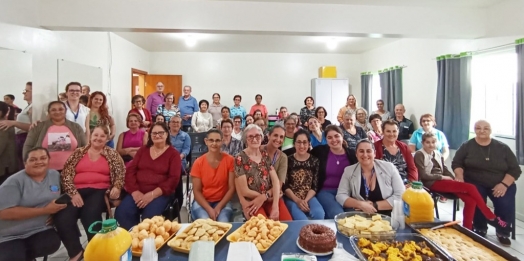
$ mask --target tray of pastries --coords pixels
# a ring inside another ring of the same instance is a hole
[[[448,227],[432,230],[430,228],[447,223],[448,222],[427,222],[423,223],[415,223],[408,225],[418,232],[431,240],[449,253],[452,257],[458,261],[468,261],[472,260],[479,261],[501,261],[503,260],[516,261],[520,259],[510,254],[488,240],[465,228],[459,225],[455,225]]]
[[[169,247],[178,252],[189,253],[191,249],[192,244],[197,241],[214,241],[215,245],[224,237],[231,228],[233,224],[227,223],[218,222],[210,219],[197,219],[167,243]]]
[[[355,211],[353,212],[347,212],[339,214],[334,217],[338,232],[348,237],[353,236],[359,236],[377,240],[380,239],[394,238],[396,232],[391,225],[391,217],[379,214],[368,214],[361,212]]]
[[[155,244],[157,251],[171,238],[177,233],[181,226],[178,222],[174,221],[165,220],[163,216],[156,216],[150,219],[145,219],[140,223],[132,228],[130,232],[132,239],[132,255],[139,257],[142,255],[142,250],[144,239],[149,238],[155,239]]]
[[[258,216],[253,216],[240,227],[228,236],[227,240],[231,242],[250,242],[254,243],[261,254],[265,253],[280,237],[285,231],[288,227],[288,225],[280,222],[265,218],[265,217],[259,214]]]
[[[361,261],[402,261],[406,260],[429,261],[455,261],[452,257],[428,239],[418,234],[410,233],[402,234],[398,233],[393,239],[379,240],[368,239],[368,238],[357,236],[350,237],[350,242]]]

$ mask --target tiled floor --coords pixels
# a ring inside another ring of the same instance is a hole
[[[500,245],[495,235],[495,230],[489,226],[487,238],[492,242],[500,246],[505,250],[517,257],[521,260],[524,260],[524,222],[517,220],[516,236],[516,240],[512,240],[512,244],[511,247],[505,247]],[[441,220],[452,220],[452,214],[453,204],[450,199],[447,203],[439,203],[439,212]],[[65,261],[69,260],[67,253],[65,249],[62,244],[59,250],[48,258],[48,261]],[[82,233],[81,241],[85,247],[87,243],[87,237],[85,236],[85,232],[81,224],[79,223],[81,233]],[[181,214],[183,222],[187,222],[187,211],[183,207]],[[462,215],[462,209],[463,203],[461,203],[461,209],[457,213],[457,219],[461,219]],[[42,261],[41,257],[38,261]]]

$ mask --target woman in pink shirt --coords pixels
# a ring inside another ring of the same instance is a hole
[[[83,250],[77,230],[77,220],[80,218],[89,241],[95,235],[88,232],[89,226],[97,221],[102,221],[102,212],[107,211],[106,194],[109,194],[109,199],[114,200],[118,199],[124,184],[125,170],[124,162],[118,153],[106,145],[109,137],[109,129],[105,126],[96,126],[91,134],[89,143],[87,146],[76,149],[67,160],[61,175],[61,183],[63,191],[71,197],[71,203],[62,211],[54,217],[55,225],[58,233],[67,251],[69,256],[73,261],[80,260],[83,254]],[[95,227],[94,230],[101,230]]]
[[[262,112],[262,116],[263,118],[267,118],[268,116],[268,111],[265,105],[261,104],[262,100],[262,95],[258,94],[255,96],[256,104],[251,107],[249,114],[254,115],[256,110],[260,110]]]

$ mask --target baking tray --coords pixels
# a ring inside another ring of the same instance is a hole
[[[167,242],[168,246],[175,251],[188,254],[190,253],[191,247],[189,248],[185,248],[173,246],[169,243],[172,241],[174,241],[178,239],[179,232],[177,235],[173,238]],[[213,240],[215,245],[223,239],[225,235],[229,232],[232,227],[232,224],[230,223],[218,222],[215,223],[220,223],[225,225],[228,227],[227,228],[223,234],[215,241]],[[183,230],[183,233],[186,233],[191,230],[194,226],[195,222],[193,222]]]
[[[448,253],[435,244],[427,238],[419,234],[411,233],[397,233],[395,236],[394,241],[415,241],[416,243],[421,242],[425,242],[428,247],[432,250],[435,255],[443,261],[457,261],[448,254]],[[364,255],[358,246],[358,242],[359,236],[351,236],[349,240],[358,257],[362,261],[368,261]],[[391,240],[381,240],[379,241],[373,240],[370,241],[374,242],[393,241]]]
[[[483,237],[482,237],[470,230],[459,225],[454,225],[449,227],[452,228],[469,237],[480,244],[487,248],[491,250],[500,256],[510,261],[519,261],[520,259],[503,250],[503,249]],[[429,228],[448,223],[450,221],[442,221],[438,222],[427,222],[407,224],[414,230],[420,234],[418,229]]]
[[[264,254],[279,238],[284,234],[287,229],[289,225],[285,223],[280,223],[279,226],[283,229],[280,235],[277,237],[275,239],[268,247],[268,248],[263,249],[259,249],[259,253],[262,254]],[[234,234],[241,229],[241,228],[246,226],[246,223],[244,223],[244,224],[232,233],[226,238],[229,242],[237,242],[232,239],[232,235]]]

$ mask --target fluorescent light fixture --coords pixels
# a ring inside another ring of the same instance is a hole
[[[385,36],[382,34],[373,33],[368,35],[370,39],[371,38],[382,38]]]
[[[335,38],[331,38],[325,43],[327,44],[327,48],[331,50],[337,49],[336,48],[338,44],[338,40]]]
[[[189,34],[185,36],[185,42],[188,47],[192,47],[196,45],[197,41],[197,39],[193,36]]]

